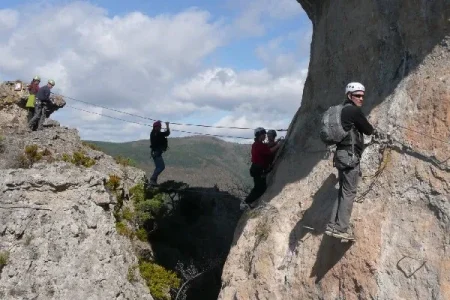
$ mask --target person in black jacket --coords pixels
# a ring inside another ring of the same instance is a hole
[[[364,146],[364,139],[363,134],[370,135],[374,133],[374,129],[364,115],[360,108],[362,106],[365,93],[365,88],[361,83],[352,82],[347,85],[346,90],[346,100],[343,108],[341,112],[341,122],[344,129],[348,134],[337,146],[334,158],[334,166],[338,169],[339,177],[339,189],[338,196],[334,204],[330,221],[327,226],[325,234],[340,238],[354,239],[353,234],[349,229],[351,213],[354,199],[356,195],[359,177],[361,176],[360,165],[360,160]]]
[[[168,144],[167,138],[170,134],[169,122],[165,122],[166,126],[166,131],[162,132],[161,129],[161,121],[157,121],[153,123],[153,129],[150,135],[150,141],[151,155],[155,164],[155,169],[150,179],[150,184],[156,186],[158,177],[165,169],[165,163],[161,154],[167,150]]]
[[[35,111],[33,116],[28,124],[29,128],[34,131],[36,130],[42,130],[46,115],[46,112],[48,108],[52,103],[50,99],[51,91],[55,84],[55,80],[48,80],[48,84],[40,88],[39,89],[36,95],[35,106]]]

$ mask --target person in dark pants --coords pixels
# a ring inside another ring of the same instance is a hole
[[[350,219],[359,179],[361,175],[360,166],[360,160],[364,146],[364,141],[363,134],[369,135],[374,134],[374,129],[364,115],[360,108],[362,106],[365,93],[365,88],[361,83],[352,82],[347,85],[346,90],[346,100],[341,113],[341,121],[343,129],[349,133],[337,146],[333,162],[339,173],[339,187],[338,196],[333,206],[331,218],[326,229],[325,234],[340,238],[354,239],[353,233],[350,230]]]
[[[245,205],[242,206],[242,208],[253,208],[252,203],[259,199],[260,196],[263,195],[267,187],[266,184],[266,176],[265,178],[266,171],[270,165],[272,158],[273,153],[277,151],[282,143],[278,143],[271,148],[266,144],[264,142],[266,138],[266,130],[260,127],[255,130],[255,137],[251,152],[252,160],[251,158],[252,164],[250,168],[250,174],[253,178],[254,184],[253,188],[245,200]]]
[[[26,105],[26,107],[28,111],[27,122],[31,120],[34,115],[35,110],[36,94],[38,93],[39,89],[40,78],[39,76],[35,76],[28,87],[29,95]]]
[[[153,129],[150,135],[150,141],[151,155],[155,164],[155,168],[153,174],[150,179],[150,185],[156,186],[158,177],[165,169],[165,164],[162,155],[162,153],[166,151],[168,146],[167,138],[170,134],[169,122],[166,122],[166,131],[162,132],[161,129],[161,121],[156,121],[153,125]]]
[[[50,97],[51,93],[51,89],[55,86],[55,80],[48,80],[48,84],[40,88],[36,95],[35,111],[34,115],[28,124],[31,130],[35,131],[36,130],[42,130],[43,126],[46,116],[46,112],[47,108],[51,103]]]

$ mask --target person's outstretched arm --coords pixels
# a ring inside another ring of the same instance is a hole
[[[165,122],[166,126],[166,130],[163,134],[165,135],[163,136],[167,136],[166,137],[170,135],[170,131],[169,122]]]

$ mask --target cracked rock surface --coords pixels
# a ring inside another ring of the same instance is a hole
[[[137,281],[130,282],[128,276],[129,269],[138,262],[128,239],[117,234],[112,210],[117,201],[105,187],[105,182],[112,173],[122,178],[123,183],[120,188],[126,194],[131,186],[137,184],[144,174],[141,170],[117,165],[113,158],[83,145],[76,130],[59,127],[49,127],[37,132],[30,132],[17,128],[2,131],[4,135],[0,164],[0,255],[9,254],[7,263],[0,271],[0,299],[90,299],[94,300],[113,299],[152,299],[148,289],[140,278],[137,270],[135,274]],[[18,160],[26,145],[36,144],[40,150],[48,149],[55,160],[43,160],[26,169],[16,167]],[[83,151],[97,162],[94,166],[87,168],[60,161],[56,158],[64,153],[70,154],[76,151]]]

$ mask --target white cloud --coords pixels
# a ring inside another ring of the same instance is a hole
[[[0,10],[0,32],[5,32],[13,29],[17,26],[19,15],[17,11],[9,9],[2,9],[4,10]]]
[[[302,31],[290,33],[259,47],[255,52],[266,66],[258,69],[236,71],[233,67],[215,66],[205,68],[203,60],[229,40],[231,31],[237,28],[213,18],[207,11],[191,9],[174,14],[150,16],[137,12],[111,17],[105,9],[86,2],[73,2],[19,10],[0,10],[0,70],[5,79],[17,78],[30,79],[37,74],[45,80],[52,77],[56,82],[55,91],[67,96],[138,115],[165,120],[177,120],[197,114],[218,115],[216,124],[249,127],[265,126],[274,128],[287,126],[294,113],[299,108],[306,72],[305,65],[301,65],[301,56],[306,55],[302,49],[293,54],[285,44],[297,41],[306,34]],[[106,140],[130,140],[148,136],[149,127],[126,123],[75,110],[67,107],[52,116],[64,125],[78,128],[83,138]],[[262,22],[262,18],[276,19],[289,18],[300,14],[300,6],[291,0],[276,1],[264,0],[262,4],[247,4],[242,15],[255,16],[256,24]],[[68,104],[94,112],[136,122],[151,124],[152,120],[146,120],[77,103],[69,99]],[[248,132],[178,126],[172,128],[207,133],[252,137],[252,131]]]
[[[243,107],[252,112],[259,111],[288,114],[297,110],[300,105],[304,82],[307,74],[307,62],[304,58],[309,56],[309,47],[310,29],[299,31],[291,32],[271,40],[256,48],[256,53],[265,64],[266,68],[237,72],[230,68],[217,67],[206,70],[178,85],[172,89],[173,98],[194,103],[200,106],[207,106],[223,110],[234,111]],[[287,44],[294,44],[293,48],[298,50],[295,54]]]
[[[248,104],[249,109],[254,110],[269,109],[275,111],[291,112],[294,108],[299,106],[304,82],[306,75],[306,70],[296,70],[284,76],[275,77],[266,70],[237,73],[231,69],[219,68],[215,68],[201,73],[196,77],[174,88],[173,93],[174,97],[180,99],[198,104],[225,110],[234,110],[238,108],[244,103]]]
[[[102,118],[101,114],[103,113],[103,109],[98,107],[93,107],[88,110],[87,110],[83,108],[80,108],[84,110],[77,110],[77,111],[73,113],[78,120],[81,121],[96,121],[101,119]]]
[[[231,0],[233,6],[238,6],[242,11],[239,16],[234,22],[235,32],[241,35],[255,35],[259,36],[264,34],[266,30],[266,26],[264,20],[276,20],[284,20],[299,16],[303,11],[300,5],[294,0],[271,0],[249,1],[245,1]]]
[[[287,129],[289,120],[285,117],[284,120],[281,115],[274,114],[269,112],[266,113],[254,112],[247,113],[243,114],[237,113],[225,117],[221,119],[213,125],[220,126],[232,126],[245,128],[249,128],[264,127],[267,129]],[[243,134],[247,137],[253,137],[253,131],[247,131]]]
[[[256,49],[256,53],[260,59],[264,62],[268,70],[274,75],[287,74],[293,72],[300,67],[306,68],[309,60],[310,44],[312,36],[312,30],[310,27],[309,29],[297,30],[271,40],[265,45],[261,45]],[[290,44],[292,47],[286,47],[285,44]],[[293,47],[295,51],[291,51]]]
[[[203,72],[186,82],[175,87],[172,92],[174,98],[194,103],[198,106],[210,107],[214,110],[225,111],[229,113],[217,121],[214,125],[253,128],[261,126],[270,129],[285,129],[289,126],[292,116],[300,107],[302,92],[307,70],[299,68],[282,76],[275,77],[266,69],[242,72],[237,72],[231,69],[221,68],[215,68]],[[228,135],[251,138],[246,142],[251,141],[253,130],[207,129],[200,129],[209,133],[223,135]]]
[[[0,48],[0,66],[10,72],[24,72],[20,69],[28,69],[27,78],[39,71],[50,77],[57,77],[57,86],[69,93],[77,95],[81,93],[92,92],[100,87],[108,85],[110,90],[110,97],[117,98],[133,95],[133,90],[146,86],[149,92],[156,92],[160,84],[165,84],[184,75],[188,75],[199,66],[200,60],[217,48],[221,42],[219,23],[210,22],[210,14],[204,11],[190,10],[174,15],[160,15],[153,18],[138,12],[128,14],[122,17],[116,16],[111,18],[107,16],[106,11],[86,2],[75,2],[62,6],[58,6],[27,16],[22,21],[14,32],[10,32],[9,38]]]

